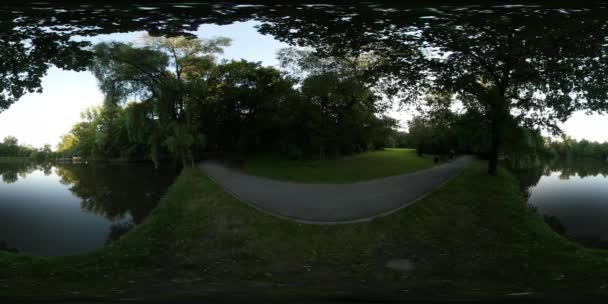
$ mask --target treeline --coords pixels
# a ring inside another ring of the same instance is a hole
[[[230,42],[225,38],[203,40],[178,38],[148,38],[142,46],[119,43],[102,43],[95,46],[95,59],[90,68],[98,80],[105,97],[103,106],[90,109],[82,113],[82,122],[74,125],[70,132],[62,137],[58,150],[62,156],[78,156],[90,159],[151,159],[157,166],[161,159],[168,158],[181,162],[184,166],[191,165],[203,151],[229,153],[280,153],[293,158],[323,158],[398,145],[403,136],[395,131],[397,121],[382,114],[386,108],[379,103],[380,95],[374,91],[375,79],[367,76],[366,68],[373,64],[374,58],[319,58],[309,52],[289,48],[280,51],[278,55],[282,70],[247,61],[219,61],[216,57]]]
[[[458,152],[475,154],[485,156],[489,150],[490,142],[490,135],[485,123],[482,114],[470,109],[463,112],[458,112],[442,106],[442,95],[429,97],[425,103],[428,107],[423,109],[422,114],[411,119],[408,124],[408,133],[404,133],[402,142],[407,146],[416,148],[419,154],[435,154],[444,155],[453,149]],[[601,143],[583,139],[579,141],[564,134],[558,139],[545,138],[538,129],[527,128],[514,119],[507,119],[504,123],[503,128],[504,144],[499,154],[513,167],[518,168],[529,167],[538,163],[540,159],[608,159],[608,142]]]
[[[50,145],[44,145],[43,148],[35,148],[31,146],[27,145],[20,145],[18,139],[13,136],[6,136],[0,144],[0,157],[7,158],[27,158],[30,160],[37,162],[41,162],[50,161],[55,159],[56,155],[52,150]]]
[[[547,139],[546,147],[547,153],[553,157],[567,159],[578,159],[582,158],[599,159],[605,160],[608,159],[608,142],[598,143],[600,142],[590,141],[583,139],[579,141],[567,136],[563,136],[558,140],[553,140]]]

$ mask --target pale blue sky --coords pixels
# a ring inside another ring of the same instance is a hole
[[[65,71],[52,67],[43,79],[43,86],[44,92],[40,94],[29,94],[23,97],[9,109],[0,114],[0,140],[8,135],[16,136],[20,142],[38,147],[48,143],[55,147],[61,135],[69,132],[72,125],[80,121],[80,112],[92,106],[101,104],[103,97],[98,88],[96,80],[90,72],[81,72]],[[250,61],[260,61],[264,65],[277,65],[276,50],[289,45],[277,41],[270,36],[260,35],[255,28],[255,22],[243,22],[224,26],[210,25],[201,26],[196,33],[200,38],[208,38],[216,36],[224,36],[232,39],[232,45],[226,49],[221,58],[232,59],[238,59],[243,58]],[[608,117],[599,115],[587,116],[582,113],[576,113],[564,126],[564,130],[571,136],[578,139],[585,138],[596,141],[608,141]],[[135,42],[146,33],[134,32],[99,36],[89,38],[92,42],[109,41]],[[407,113],[398,111],[392,111],[388,114],[398,119],[403,123],[411,116]]]

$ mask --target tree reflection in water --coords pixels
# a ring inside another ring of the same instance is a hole
[[[520,182],[520,186],[528,199],[543,176],[548,177],[556,173],[559,180],[566,181],[576,177],[582,179],[593,177],[608,177],[608,162],[600,160],[588,159],[552,159],[544,161],[543,165],[523,170],[514,171]],[[608,248],[608,242],[600,236],[594,237],[590,236],[582,237],[575,237],[568,235],[568,230],[566,226],[558,216],[547,214],[542,214],[535,205],[529,205],[530,209],[541,216],[548,225],[557,233],[579,243],[589,247],[598,248]]]
[[[560,172],[560,179],[567,180],[574,176],[577,176],[581,178],[600,176],[604,177],[608,176],[608,162],[605,161],[588,159],[562,160],[557,159],[546,163],[546,169],[547,175],[551,172]]]
[[[541,176],[546,175],[544,170],[545,170],[543,166],[536,166],[523,170],[513,170],[517,177],[520,183],[520,187],[523,191],[527,199],[531,195],[530,188],[536,185],[540,181]]]
[[[17,182],[19,178],[23,178],[40,168],[37,164],[25,162],[7,162],[0,165],[0,174],[2,181],[7,184],[11,184]]]
[[[29,191],[35,191],[32,185],[44,185],[49,187],[50,191],[64,192],[66,187],[77,200],[83,212],[90,213],[108,220],[108,234],[103,236],[107,238],[106,243],[117,239],[136,225],[141,223],[146,216],[155,208],[166,190],[173,181],[179,172],[176,168],[164,167],[155,171],[150,163],[109,164],[55,164],[49,163],[39,164],[24,162],[0,162],[1,183],[10,185],[5,189],[9,189],[8,204],[13,200],[23,199],[20,194]],[[0,251],[17,251],[15,240],[6,240],[0,239]],[[19,187],[10,186],[22,179],[27,183]],[[59,195],[64,199],[69,199],[70,195]],[[17,195],[15,199],[10,193]],[[48,212],[51,217],[53,212]]]
[[[81,206],[83,210],[106,218],[116,223],[111,227],[108,241],[115,240],[135,225],[139,224],[159,202],[164,192],[176,177],[177,171],[171,168],[155,170],[148,164],[108,164],[92,165],[62,165],[55,168],[55,172],[60,178],[61,183],[69,186],[71,192],[82,199]]]
[[[119,239],[121,236],[125,234],[133,228],[135,227],[135,223],[133,221],[129,221],[127,222],[121,222],[114,224],[110,227],[110,232],[107,239],[106,244],[108,244]]]

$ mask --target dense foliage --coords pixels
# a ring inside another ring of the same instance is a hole
[[[570,137],[564,135],[558,140],[547,140],[546,145],[547,152],[552,156],[556,158],[565,158],[569,159],[584,158],[601,159],[603,160],[608,159],[608,142],[604,142],[602,143],[583,139],[579,141]]]
[[[18,139],[13,136],[6,136],[0,144],[0,158],[28,158],[33,161],[37,162],[41,162],[53,160],[56,156],[52,150],[50,145],[44,145],[43,148],[35,148],[31,146],[27,145],[20,145]]]
[[[481,113],[485,127],[490,131],[489,174],[496,174],[498,157],[504,144],[508,142],[509,128],[513,123],[531,128],[543,127],[556,132],[560,131],[557,122],[563,122],[576,110],[582,109],[605,110],[608,87],[605,82],[600,81],[600,74],[605,74],[605,38],[598,34],[597,25],[575,17],[567,19],[558,18],[551,12],[536,13],[534,18],[523,18],[512,15],[476,12],[472,14],[440,14],[434,19],[429,19],[421,28],[420,43],[435,51],[428,55],[422,69],[429,73],[430,90],[439,90],[455,93],[454,101],[460,101],[464,107]]]
[[[396,120],[381,114],[385,109],[373,87],[373,80],[360,71],[356,66],[368,66],[373,59],[320,58],[307,51],[288,49],[278,52],[284,71],[247,61],[218,61],[215,56],[231,42],[225,38],[202,40],[182,37],[168,38],[147,38],[143,46],[119,43],[103,43],[95,46],[95,58],[91,67],[106,97],[103,106],[87,110],[82,115],[83,121],[73,126],[69,134],[64,135],[58,149],[65,156],[79,156],[91,159],[151,159],[157,164],[163,157],[180,161],[183,166],[191,165],[201,152],[207,151],[244,154],[249,153],[282,153],[294,158],[314,157],[322,158],[397,145]]]
[[[446,155],[452,150],[461,153],[471,153],[490,158],[492,136],[490,131],[485,126],[482,113],[471,109],[458,111],[450,109],[451,101],[445,96],[433,96],[428,98],[427,103],[430,107],[420,109],[422,113],[410,120],[407,138],[410,145],[416,148],[419,154],[435,154]],[[545,140],[539,130],[520,126],[514,118],[505,120],[503,128],[504,136],[500,154],[514,167],[527,167],[536,163],[540,157],[546,156]]]
[[[311,47],[329,55],[368,52],[380,53],[391,64],[380,66],[380,73],[401,84],[398,89],[404,104],[415,104],[421,101],[420,97],[440,92],[453,94],[450,99],[452,104],[458,104],[481,115],[479,120],[489,132],[488,172],[496,176],[498,160],[507,141],[509,124],[515,123],[530,129],[542,128],[559,133],[559,123],[564,121],[575,111],[583,109],[598,112],[608,110],[608,86],[605,78],[607,65],[605,12],[571,7],[533,6],[497,6],[489,4],[470,6],[422,6],[413,4],[413,9],[386,9],[380,6],[364,12],[360,6],[320,7],[302,11],[298,18],[268,17],[273,21],[262,26],[261,31],[271,34],[283,41]]]

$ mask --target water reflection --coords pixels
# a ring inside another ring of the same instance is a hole
[[[22,162],[12,162],[8,163],[0,164],[0,176],[3,182],[7,184],[11,184],[17,181],[20,177],[23,178],[37,169],[38,165],[32,163]]]
[[[106,218],[113,221],[123,219],[128,213],[135,223],[139,224],[157,204],[167,185],[171,183],[175,176],[171,169],[167,170],[153,170],[150,165],[109,165],[64,165],[55,168],[55,172],[60,178],[61,183],[69,186],[70,191],[82,199],[81,208],[86,211]]]
[[[520,172],[518,175],[523,187],[528,195],[528,204],[544,217],[545,221],[557,232],[575,241],[588,246],[595,247],[608,248],[608,201],[608,162],[596,160],[552,160],[545,163],[542,167]]]
[[[166,189],[173,181],[177,173],[174,169],[153,170],[150,164],[56,165],[35,165],[27,163],[0,163],[0,174],[2,178],[0,185],[0,250],[14,250],[43,255],[62,255],[90,251],[118,238],[143,220],[157,204]]]
[[[110,227],[110,232],[106,241],[106,244],[110,243],[113,241],[118,240],[121,236],[125,234],[133,228],[135,227],[135,223],[133,221],[130,221],[126,222],[121,222],[114,224]]]

